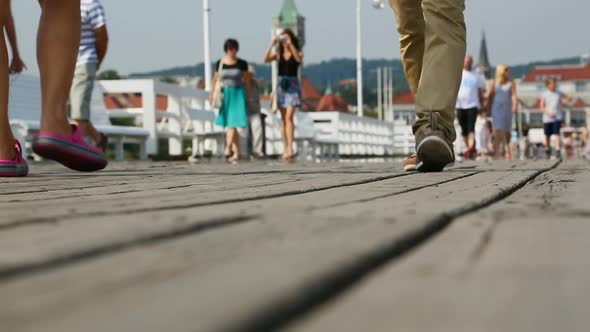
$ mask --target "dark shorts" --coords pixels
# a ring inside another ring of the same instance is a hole
[[[473,108],[469,109],[457,109],[457,118],[462,130],[462,136],[467,137],[471,133],[475,133],[475,124],[477,119],[478,113],[478,108]]]
[[[544,125],[544,130],[545,136],[547,136],[560,135],[562,122],[560,121],[554,121],[556,122],[546,123]]]

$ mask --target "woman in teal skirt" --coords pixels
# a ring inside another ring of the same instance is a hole
[[[248,128],[247,102],[251,87],[251,76],[248,71],[248,64],[243,60],[238,58],[239,44],[235,39],[228,39],[224,45],[224,49],[226,56],[219,60],[216,65],[218,70],[214,77],[213,86],[220,82],[223,84],[223,101],[215,123],[220,126],[227,128],[227,135],[225,153],[226,158],[233,163],[238,162],[240,156],[238,128]],[[210,104],[213,104],[213,94],[210,95]]]

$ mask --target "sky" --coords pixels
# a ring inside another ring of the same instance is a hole
[[[520,64],[535,60],[549,60],[554,58],[575,56],[590,52],[590,21],[587,16],[590,11],[590,1],[582,0],[466,0],[466,18],[468,29],[468,53],[477,55],[482,34],[485,29],[492,63]],[[115,69],[124,74],[194,64],[203,61],[202,12],[202,0],[102,0],[107,12],[111,43],[109,53],[103,68]],[[283,0],[209,0],[212,10],[211,19],[212,59],[222,56],[222,44],[225,38],[232,37],[239,39],[241,44],[240,56],[248,61],[259,62],[269,41],[272,18],[278,14]],[[355,0],[295,0],[299,11],[306,17],[307,27],[306,62],[314,63],[333,58],[355,56]],[[398,38],[393,13],[389,6],[382,10],[374,10],[371,5],[372,0],[363,0],[363,53],[365,58],[399,58]],[[40,12],[36,0],[13,0],[13,8],[21,51],[31,73],[38,73],[35,57],[35,36]]]

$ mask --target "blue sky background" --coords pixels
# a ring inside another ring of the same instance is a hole
[[[535,60],[542,60],[579,55],[590,51],[590,1],[572,0],[551,1],[547,0],[467,0],[468,48],[470,53],[477,53],[483,29],[487,33],[492,63],[516,64]],[[202,39],[201,0],[102,0],[107,11],[111,36],[111,48],[105,66],[126,73],[151,70],[196,63],[203,60]],[[212,9],[212,45],[214,58],[221,55],[221,44],[227,36],[237,37],[242,43],[241,56],[247,60],[259,62],[268,42],[272,17],[278,13],[282,0],[210,0]],[[316,62],[336,57],[355,57],[355,0],[296,0],[299,10],[307,19],[308,42],[306,48],[306,62]],[[393,13],[389,7],[378,12],[370,6],[371,0],[364,0],[364,57],[369,58],[399,58]],[[35,37],[39,12],[37,0],[13,0],[13,8],[23,55],[32,73],[37,73],[35,62]]]

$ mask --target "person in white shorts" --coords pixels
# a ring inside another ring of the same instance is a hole
[[[79,127],[84,135],[89,137],[100,150],[106,151],[108,143],[107,137],[103,134],[98,132],[91,122],[91,112],[90,108],[93,89],[98,69],[100,68],[106,55],[108,46],[108,34],[104,7],[99,0],[80,0],[82,30],[78,58],[70,95],[71,119]]]

